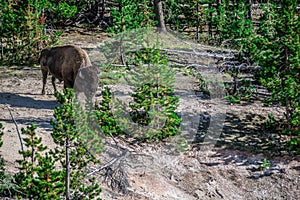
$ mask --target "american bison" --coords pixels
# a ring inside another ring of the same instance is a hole
[[[92,66],[91,62],[88,55],[84,50],[77,46],[73,45],[66,45],[64,46],[60,46],[49,48],[42,50],[39,60],[43,77],[43,85],[42,94],[45,94],[45,86],[47,81],[47,77],[48,73],[52,75],[52,84],[55,91],[57,91],[55,81],[57,79],[64,82],[64,88],[74,88],[74,92],[83,92],[87,98],[91,98],[96,91],[98,85],[98,81],[97,68]],[[74,83],[76,79],[76,84]]]

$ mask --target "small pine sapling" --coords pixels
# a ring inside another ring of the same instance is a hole
[[[115,117],[114,114],[111,109],[112,94],[109,87],[105,87],[103,91],[101,92],[103,100],[97,105],[96,106],[96,113],[99,124],[101,128],[105,135],[109,136],[114,135],[121,135],[122,133],[122,131],[118,125]]]
[[[130,110],[130,115],[133,121],[138,124],[141,130],[136,129],[135,133],[139,134],[143,139],[158,140],[164,139],[164,138],[175,135],[179,130],[181,119],[175,111],[179,102],[179,98],[174,95],[173,85],[175,80],[173,71],[168,65],[168,61],[162,51],[157,49],[146,47],[135,54],[135,62],[136,70],[130,70],[125,78],[134,88],[132,93],[133,101],[129,103]]]
[[[31,199],[59,199],[59,195],[63,193],[63,180],[62,171],[55,171],[55,159],[50,156],[47,151],[44,155],[44,151],[48,148],[42,144],[42,137],[37,137],[35,131],[37,127],[33,124],[32,124],[26,128],[22,128],[22,135],[27,136],[24,140],[26,148],[24,151],[18,151],[25,158],[16,162],[20,165],[19,168],[20,171],[14,175],[14,182],[17,187],[16,189],[21,193],[16,194],[20,197],[25,197]]]
[[[63,167],[65,178],[65,199],[92,199],[100,195],[101,190],[96,182],[96,178],[90,178],[86,181],[86,176],[87,174],[86,169],[89,165],[93,165],[99,162],[92,153],[93,151],[89,145],[89,141],[86,140],[87,138],[92,140],[96,139],[98,143],[93,142],[98,147],[102,146],[101,139],[97,137],[99,133],[97,128],[93,129],[87,121],[88,114],[84,114],[84,110],[80,108],[79,102],[74,101],[74,93],[72,89],[66,88],[63,95],[57,92],[54,94],[61,105],[61,107],[55,107],[54,113],[55,121],[51,122],[53,129],[52,135],[54,142],[60,146],[60,148],[56,148],[50,152],[60,161],[60,162]]]

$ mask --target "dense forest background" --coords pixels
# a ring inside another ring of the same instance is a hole
[[[300,0],[164,0],[154,0],[150,1],[142,0],[34,0],[0,0],[0,67],[5,68],[13,65],[24,66],[32,66],[38,63],[38,58],[41,50],[58,44],[60,37],[65,30],[79,29],[99,34],[104,33],[109,36],[136,29],[147,27],[158,27],[161,32],[175,31],[192,38],[194,42],[234,51],[236,66],[228,66],[228,72],[235,82],[239,72],[239,66],[249,69],[256,69],[251,72],[254,78],[253,82],[244,84],[245,91],[250,91],[254,83],[266,89],[270,94],[263,102],[265,106],[271,105],[282,106],[285,110],[282,118],[278,119],[270,114],[266,124],[267,128],[272,129],[279,133],[290,136],[288,150],[300,155],[300,43],[299,39],[300,31],[300,20],[299,16]],[[103,103],[99,116],[102,120],[100,126],[104,127],[103,123],[110,122],[105,125],[109,133],[119,131],[108,107],[111,96],[109,89],[105,89],[101,94],[107,102]],[[175,108],[170,111],[170,122],[166,130],[158,135],[158,140],[171,135],[175,135],[180,122],[179,118],[175,113]],[[28,178],[21,172],[15,180],[22,182],[20,190],[26,191],[28,184],[21,181],[34,177],[31,173],[30,168],[36,160],[32,159],[32,163],[20,162],[28,175]],[[164,98],[164,105],[177,105],[179,100],[168,94],[174,92],[164,88],[159,91]],[[147,124],[150,119],[138,120],[142,119],[137,110],[142,107],[137,102],[130,107],[137,122]],[[237,102],[241,96],[235,84],[233,89],[227,93],[228,100],[233,103]],[[149,92],[149,88],[139,88],[135,97],[138,102],[142,102],[143,98],[153,91]],[[92,189],[83,187],[78,190],[94,195],[100,193],[98,185],[93,185]],[[160,58],[160,51],[146,48],[146,58]],[[69,114],[62,111],[56,111],[58,120],[62,124],[67,121]],[[67,98],[56,94],[58,99],[69,108],[72,94],[67,94]],[[77,178],[89,161],[94,163],[95,157],[87,157],[88,161],[84,162],[73,177]],[[56,190],[62,185],[51,188],[47,186],[41,187],[53,191],[53,195],[65,192]],[[33,138],[35,127],[32,126],[23,132]],[[32,142],[27,140],[28,145],[38,149],[41,141]],[[60,139],[65,132],[56,130],[55,136]],[[32,188],[31,194],[40,195],[40,189]],[[136,57],[136,64],[144,60],[143,54]],[[61,185],[66,172],[62,171],[59,175]],[[162,62],[155,60],[159,63],[168,63],[165,57]],[[24,159],[31,156],[23,152]],[[81,155],[87,155],[84,148]],[[55,123],[53,127],[61,127]],[[76,184],[81,181],[75,179]],[[43,171],[48,166],[43,166]],[[47,163],[51,158],[47,157]],[[71,125],[66,128],[72,129]],[[95,194],[90,192],[95,190]],[[140,74],[136,76],[144,76]]]

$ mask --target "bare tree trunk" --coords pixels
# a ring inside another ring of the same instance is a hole
[[[199,4],[197,0],[196,7],[197,17],[197,21],[196,25],[197,23],[196,30],[196,41],[200,40],[199,39],[199,27],[200,23],[199,12]]]
[[[106,4],[105,0],[102,0],[101,12],[100,19],[103,20],[104,18],[104,16]]]
[[[251,10],[252,4],[251,0],[247,0],[246,3],[246,7],[248,8],[247,19],[253,20],[252,19],[252,11]]]
[[[212,3],[209,3],[209,17],[208,28],[208,32],[211,39],[212,37],[212,20],[213,14],[211,10],[212,10]],[[218,34],[217,32],[216,34]]]
[[[69,151],[70,146],[69,141],[70,143],[69,139],[69,135],[67,135],[66,142],[66,148],[65,146],[66,154],[66,171],[65,184],[65,188],[66,200],[70,200],[70,168]]]
[[[164,20],[163,11],[162,1],[160,0],[154,0],[154,6],[155,10],[156,18],[158,21],[158,27],[160,32],[167,32]]]

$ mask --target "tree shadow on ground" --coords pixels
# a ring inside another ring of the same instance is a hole
[[[264,126],[265,117],[257,114],[250,113],[246,113],[243,115],[239,115],[231,113],[227,113],[227,116],[225,120],[222,134],[219,141],[217,142],[217,146],[221,146],[227,148],[241,150],[249,151],[255,153],[262,153],[267,156],[276,156],[281,155],[286,152],[287,148],[287,141],[282,141],[279,133],[267,130]]]
[[[239,150],[249,152],[256,154],[261,153],[268,157],[277,156],[282,155],[287,153],[288,141],[282,141],[281,137],[279,133],[269,131],[264,128],[265,117],[257,114],[247,113],[241,114],[227,113],[226,118],[223,125],[223,129],[221,134],[219,138],[214,138],[216,147],[221,147],[227,149]],[[194,145],[205,145],[204,140],[208,135],[207,133],[209,126],[210,121],[208,116],[203,116],[205,117],[200,117],[198,129],[197,133],[194,140]]]
[[[55,100],[36,100],[30,97],[26,96],[22,96],[18,94],[10,93],[0,93],[0,104],[7,104],[11,106],[12,107],[21,107],[39,109],[47,109],[52,110],[57,106],[59,106],[58,102]]]
[[[26,118],[27,117],[19,118],[19,116],[17,120],[16,118],[15,120],[18,126],[19,125],[21,124],[29,126],[32,122],[33,123],[38,127],[45,129],[47,131],[51,131],[52,129],[52,125],[51,127],[50,121],[54,119],[52,118],[34,118],[30,117]],[[14,123],[12,119],[6,119],[0,118],[0,122]]]

